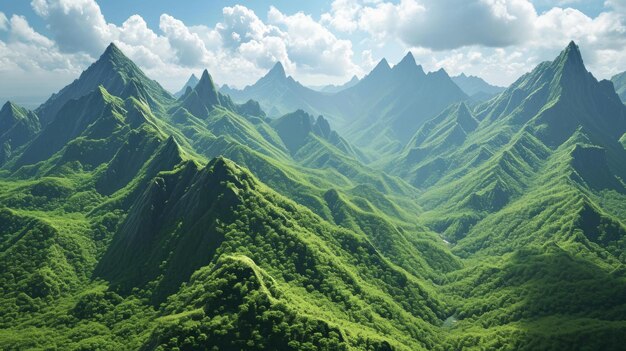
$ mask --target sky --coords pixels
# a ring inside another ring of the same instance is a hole
[[[340,84],[354,76],[364,77],[383,57],[395,65],[409,50],[427,72],[443,68],[451,75],[465,74],[479,76],[493,84],[506,86],[541,62],[553,59],[572,39],[579,44],[587,67],[598,78],[606,79],[626,69],[626,0],[381,0],[273,1],[187,0],[183,2],[167,0],[0,0],[0,99],[33,97],[41,101],[70,82],[99,57],[109,43],[113,42],[151,77],[171,91],[177,91],[192,73],[199,75],[206,67],[217,83],[240,87],[251,84],[266,73],[277,61],[281,61],[287,73],[306,85]]]

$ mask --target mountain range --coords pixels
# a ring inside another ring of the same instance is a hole
[[[502,91],[472,77],[449,77],[444,70],[426,73],[410,53],[392,68],[384,59],[365,77],[333,92],[313,91],[287,76],[280,62],[255,84],[239,90],[216,86],[208,70],[173,96],[146,75],[114,43],[74,81],[32,112],[9,101],[0,110],[0,346],[4,350],[45,349],[92,350],[497,350],[620,349],[626,338],[626,107],[618,96],[620,78],[598,81],[585,67],[578,45],[572,42],[552,61],[543,62]],[[493,96],[487,100],[475,98],[481,92]]]

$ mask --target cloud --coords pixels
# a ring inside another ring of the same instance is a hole
[[[107,24],[95,0],[32,0],[31,5],[35,12],[46,21],[47,26],[51,33],[54,40],[60,49],[66,52],[73,52],[82,51],[94,55],[100,53],[113,38],[113,31],[115,26],[111,24]]]
[[[4,77],[24,75],[57,82],[59,88],[97,58],[109,42],[114,42],[150,76],[156,78],[171,90],[178,90],[189,75],[208,68],[217,82],[240,86],[251,83],[260,77],[277,61],[282,62],[287,72],[305,83],[318,84],[341,82],[355,74],[363,76],[382,58],[381,53],[396,55],[411,49],[419,63],[429,70],[444,68],[452,74],[463,72],[482,76],[495,83],[508,84],[543,60],[552,59],[572,38],[580,44],[586,64],[596,75],[606,77],[626,67],[626,0],[607,0],[604,13],[592,17],[572,8],[555,7],[539,15],[529,0],[334,0],[329,11],[316,18],[301,12],[287,14],[272,6],[262,17],[251,9],[241,5],[224,7],[219,22],[191,26],[167,13],[160,16],[158,28],[150,28],[140,15],[132,15],[120,25],[107,22],[95,0],[32,0],[31,6],[47,27],[46,36],[31,27],[25,17],[14,15],[9,19],[0,11],[0,31],[7,32],[0,41],[0,71]],[[61,78],[52,80],[55,73]]]
[[[356,74],[356,68],[352,60],[352,43],[348,40],[339,39],[323,25],[317,22],[310,16],[300,12],[290,16],[282,13],[272,5],[268,14],[268,21],[283,29],[290,59],[296,63],[299,68],[307,72],[335,76],[343,76],[347,73]]]
[[[3,12],[0,11],[0,30],[6,31],[8,28],[8,20],[6,16]]]
[[[322,14],[321,19],[322,23],[342,32],[353,32],[358,28],[357,17],[362,8],[362,6],[358,0],[336,0],[331,5],[331,12]]]
[[[191,67],[198,66],[206,63],[206,58],[208,54],[203,42],[198,34],[191,32],[187,26],[181,21],[167,14],[160,15],[160,22],[159,26],[167,38],[171,46],[177,53],[177,60],[180,64]]]
[[[41,46],[45,48],[49,48],[53,46],[53,42],[49,39],[42,35],[36,32],[28,23],[25,17],[17,15],[13,15],[10,20],[11,32],[11,39],[17,41],[28,43],[30,43]]]
[[[280,34],[277,29],[266,25],[257,16],[252,10],[240,5],[236,5],[233,7],[227,7],[223,8],[223,20],[216,25],[216,29],[220,34],[225,47],[234,48],[253,40],[259,41],[266,36],[275,36]]]
[[[537,14],[533,6],[528,0],[470,0],[461,2],[454,0],[402,0],[397,4],[382,1],[375,6],[363,7],[358,18],[358,27],[375,36],[387,38],[397,38],[407,45],[425,47],[437,50],[447,50],[472,45],[481,45],[489,47],[499,47],[518,44],[524,41],[532,32],[532,24]]]

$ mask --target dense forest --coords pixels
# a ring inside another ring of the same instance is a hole
[[[480,94],[476,77],[450,77],[443,71],[425,73],[410,53],[393,68],[384,59],[367,76],[322,92],[307,88],[286,75],[280,62],[254,85],[242,90],[216,87],[209,72],[192,78],[176,96],[163,89],[113,44],[73,82],[32,112],[8,101],[0,111],[0,350],[343,350],[614,350],[623,348],[626,336],[626,109],[612,82],[597,80],[585,67],[578,46],[572,42],[552,61],[542,63],[505,89],[490,88]]]

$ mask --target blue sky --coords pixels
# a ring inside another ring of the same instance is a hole
[[[410,50],[427,71],[443,68],[452,75],[463,73],[481,76],[491,83],[505,86],[543,60],[551,59],[571,40],[575,40],[580,46],[589,69],[598,77],[605,78],[626,69],[626,0],[396,0],[254,1],[250,2],[194,0],[179,2],[168,0],[35,0],[31,1],[1,1],[0,6],[0,96],[48,95],[69,82],[96,59],[109,42],[114,42],[150,75],[172,91],[181,86],[189,75],[207,67],[218,82],[241,87],[261,77],[276,61],[282,61],[288,74],[306,84],[342,83],[353,75],[364,76],[383,56],[394,65]]]

